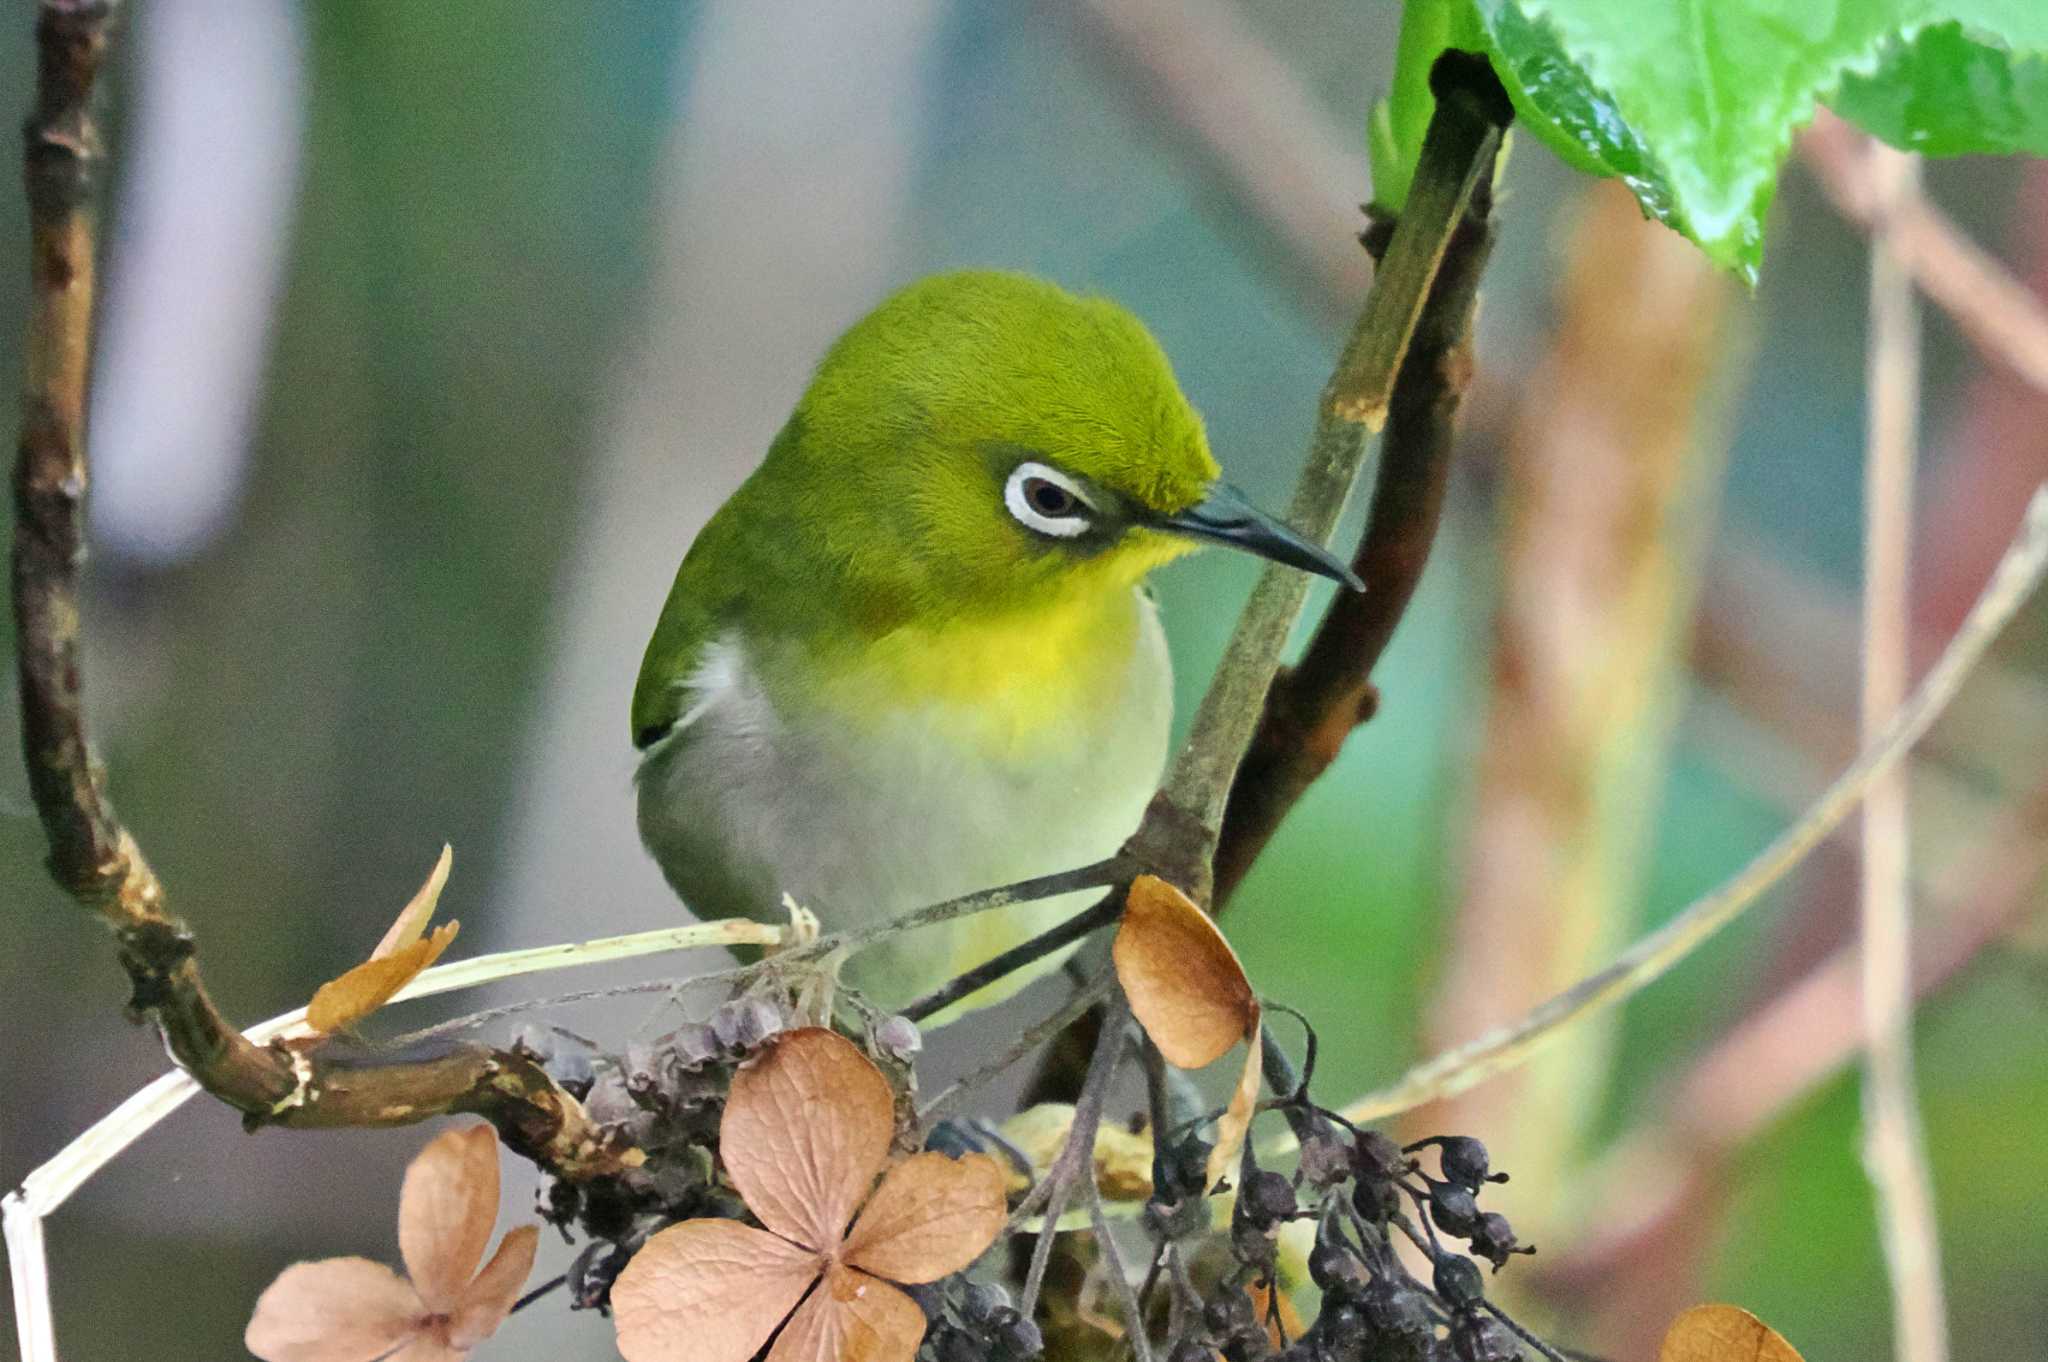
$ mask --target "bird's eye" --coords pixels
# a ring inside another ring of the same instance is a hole
[[[1065,517],[1073,514],[1078,504],[1077,498],[1066,489],[1043,478],[1027,478],[1023,485],[1024,497],[1030,507],[1041,515],[1052,517]]]
[[[1095,507],[1085,491],[1069,476],[1044,464],[1025,462],[1017,466],[1009,476],[1005,489],[1005,505],[1015,520],[1037,533],[1059,538],[1070,538],[1088,530]]]

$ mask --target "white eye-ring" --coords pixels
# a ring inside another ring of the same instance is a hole
[[[1041,463],[1028,461],[1018,464],[1007,480],[1004,496],[1007,509],[1018,522],[1039,533],[1062,538],[1075,537],[1087,531],[1095,506],[1074,480],[1057,470]]]

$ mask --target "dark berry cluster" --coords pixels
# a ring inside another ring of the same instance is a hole
[[[648,1236],[676,1220],[701,1216],[742,1217],[745,1206],[714,1177],[719,1124],[734,1068],[790,1022],[779,1004],[755,995],[718,1006],[705,1020],[686,1024],[651,1041],[630,1043],[622,1055],[601,1055],[588,1041],[555,1027],[527,1027],[515,1038],[512,1048],[542,1064],[610,1136],[645,1153],[645,1163],[616,1177],[575,1183],[551,1182],[543,1196],[542,1214],[568,1236],[572,1230],[589,1239],[566,1277],[571,1303],[578,1308],[604,1308],[612,1282]]]
[[[1532,1352],[1558,1362],[1558,1352],[1525,1332],[1486,1297],[1484,1260],[1497,1272],[1512,1255],[1527,1253],[1504,1214],[1479,1206],[1481,1191],[1508,1178],[1493,1171],[1483,1143],[1465,1136],[1434,1136],[1404,1147],[1378,1131],[1359,1128],[1307,1096],[1315,1049],[1311,1030],[1304,1075],[1297,1081],[1269,1049],[1268,1076],[1282,1096],[1265,1108],[1283,1114],[1300,1142],[1299,1164],[1291,1176],[1259,1166],[1251,1140],[1240,1157],[1224,1261],[1207,1273],[1182,1273],[1164,1351],[1170,1362],[1458,1362],[1512,1362]],[[1200,1119],[1186,1122],[1158,1146],[1145,1226],[1159,1240],[1162,1261],[1202,1262],[1197,1246],[1210,1233],[1204,1197],[1220,1189],[1201,1186],[1209,1151]],[[1285,1224],[1312,1219],[1316,1232],[1307,1268],[1322,1298],[1316,1317],[1290,1339],[1278,1300],[1278,1233]],[[1428,1267],[1414,1270],[1394,1246],[1405,1241]],[[1436,1173],[1424,1166],[1433,1150]]]
[[[1029,1362],[1044,1352],[1044,1339],[1037,1324],[1020,1313],[1002,1286],[955,1277],[917,1293],[928,1317],[927,1332],[918,1353],[919,1362]]]
[[[1477,1209],[1478,1190],[1505,1177],[1490,1171],[1484,1146],[1468,1137],[1434,1137],[1403,1149],[1382,1133],[1350,1127],[1332,1114],[1311,1108],[1290,1113],[1302,1138],[1302,1164],[1291,1179],[1245,1158],[1228,1238],[1233,1269],[1224,1273],[1203,1305],[1198,1323],[1172,1342],[1170,1362],[1271,1360],[1275,1362],[1514,1362],[1528,1348],[1555,1358],[1555,1353],[1516,1327],[1485,1297],[1485,1274],[1474,1258],[1444,1247],[1445,1238],[1461,1239],[1498,1268],[1511,1253],[1525,1253],[1504,1216]],[[1286,1339],[1275,1311],[1260,1312],[1254,1304],[1274,1285],[1276,1230],[1288,1221],[1312,1217],[1317,1225],[1308,1267],[1322,1300],[1318,1314],[1298,1338]],[[1419,1280],[1393,1248],[1397,1238],[1409,1240],[1431,1264],[1428,1281]],[[1424,1172],[1415,1154],[1433,1144],[1438,1150],[1439,1177]]]

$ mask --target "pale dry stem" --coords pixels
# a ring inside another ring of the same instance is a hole
[[[1910,1030],[1913,1000],[1910,936],[1909,821],[1904,768],[1873,777],[1863,805],[1860,896],[1861,1002],[1866,1038],[1863,1157],[1872,1185],[1892,1293],[1895,1355],[1899,1362],[1947,1362],[1948,1338],[1931,1177],[1919,1113]],[[1910,276],[1893,240],[1896,210],[1918,187],[1918,161],[1870,140],[1865,151],[1876,196],[1878,230],[1872,243],[1869,304],[1861,730],[1863,742],[1873,741],[1904,697],[1910,665],[1909,579],[1921,361],[1919,323]]]

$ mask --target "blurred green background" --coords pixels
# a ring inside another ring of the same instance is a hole
[[[210,984],[238,1020],[279,1013],[365,952],[448,840],[457,867],[443,903],[471,952],[660,925],[676,910],[633,838],[625,706],[641,643],[688,538],[763,450],[823,344],[896,282],[961,263],[1020,267],[1121,299],[1157,329],[1233,475],[1269,505],[1282,501],[1365,274],[1354,247],[1366,111],[1389,73],[1396,8],[1329,0],[997,6],[918,0],[838,4],[164,0],[136,7],[113,72],[88,686],[115,798],[200,937]],[[1586,832],[1619,846],[1579,951],[1634,934],[1729,873],[1810,797],[1854,737],[1864,248],[1796,171],[1780,193],[1762,288],[1699,311],[1712,344],[1659,535],[1673,567],[1645,712]],[[1516,432],[1541,419],[1564,273],[1590,188],[1526,142],[1511,156],[1460,466],[1437,559],[1380,675],[1385,705],[1276,840],[1225,921],[1262,991],[1309,1011],[1322,1029],[1321,1096],[1345,1099],[1486,1019],[1429,1024],[1473,883],[1496,687],[1497,612],[1520,561],[1584,527],[1513,527]],[[1586,1038],[1566,1075],[1526,1083],[1476,1127],[1517,1178],[1495,1198],[1542,1247],[1520,1301],[1560,1340],[1637,1357],[1677,1300],[1728,1298],[1758,1311],[1818,1362],[1886,1353],[1890,1322],[1848,1076],[1832,1075],[1769,1117],[1675,1222],[1635,1248],[1637,1277],[1572,1262],[1573,1249],[1616,1234],[1645,1189],[1596,1157],[1670,1111],[1668,1079],[1845,938],[1854,909],[1853,843],[1822,851],[1756,916]],[[230,1358],[260,1288],[293,1258],[394,1252],[395,1187],[417,1133],[243,1134],[226,1110],[195,1103],[80,1193],[50,1224],[60,1336],[72,1360]],[[2048,1333],[2047,979],[2039,930],[2002,932],[1940,991],[1919,1032],[1959,1358],[2029,1356]],[[12,761],[0,781],[2,1179],[12,1184],[164,1065],[153,1038],[121,1022],[122,984],[104,935],[41,877],[39,832]],[[1931,318],[1919,593],[1930,638],[1950,628],[2048,467],[2048,405],[1995,373]],[[1940,871],[2037,782],[2048,744],[2043,612],[2034,606],[1920,763],[1918,853]],[[1933,167],[1931,191],[1996,253],[2048,283],[2043,168],[1985,161]],[[1159,581],[1187,711],[1220,647],[1252,569],[1210,554]],[[611,1355],[609,1326],[543,1303],[482,1351],[487,1358]],[[26,275],[19,195],[0,192],[0,318],[21,316]],[[0,83],[22,107],[33,70],[25,5],[0,24]],[[1651,291],[1637,326],[1682,335],[1693,319]],[[617,1007],[564,1022],[619,1036],[646,1011]],[[1523,1127],[1566,1131],[1555,1141],[1514,1157]],[[0,327],[0,371],[19,368],[12,325]]]

